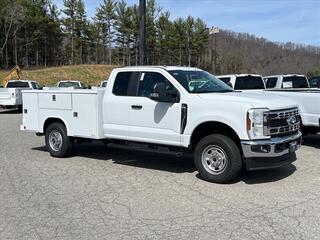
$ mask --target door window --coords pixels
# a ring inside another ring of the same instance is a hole
[[[166,89],[168,92],[172,92],[177,91],[173,85],[161,74],[156,72],[142,72],[140,75],[139,80],[138,91],[137,96],[146,97],[150,97],[150,94],[153,93],[154,87],[156,83],[165,83]]]

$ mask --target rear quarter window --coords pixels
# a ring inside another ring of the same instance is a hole
[[[134,96],[136,95],[136,91],[137,83],[140,73],[141,72],[119,72],[116,77],[114,83],[112,92],[114,95],[121,96]]]
[[[262,78],[257,76],[244,76],[242,77],[237,77],[236,80],[235,87],[233,87],[237,90],[248,90],[259,89],[263,89],[265,88],[264,83]]]
[[[8,82],[7,86],[5,87],[10,88],[29,88],[29,86],[28,82],[24,82],[16,81],[14,82]]]
[[[275,77],[273,78],[266,78],[266,88],[275,88],[277,83],[277,78]]]
[[[287,77],[283,77],[282,88],[307,88],[309,87],[308,82],[306,78],[302,76],[291,76]]]

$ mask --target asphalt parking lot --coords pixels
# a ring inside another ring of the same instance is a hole
[[[297,154],[298,160],[292,164],[280,169],[256,172],[246,172],[237,182],[226,185],[212,184],[199,179],[191,158],[181,158],[169,155],[146,153],[123,149],[107,149],[99,142],[75,146],[75,156],[64,159],[51,158],[45,150],[43,137],[37,137],[33,134],[20,132],[21,114],[14,112],[0,112],[0,239],[220,239],[320,239],[320,137],[311,137],[306,139],[306,143]]]

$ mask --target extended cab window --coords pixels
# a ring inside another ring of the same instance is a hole
[[[176,91],[176,90],[172,84],[161,74],[156,72],[142,72],[140,75],[139,79],[138,94],[136,95],[146,97],[150,97],[150,94],[153,93],[154,87],[156,83],[161,83],[161,82],[165,83],[166,89],[168,91]]]
[[[266,81],[266,88],[275,88],[276,87],[277,79],[276,77],[272,78],[267,78]]]
[[[240,76],[236,78],[235,89],[238,90],[246,90],[261,89],[265,89],[264,83],[262,78],[258,76],[251,76],[247,75],[249,76]]]
[[[9,88],[29,88],[29,86],[28,82],[15,81],[13,82],[8,82],[8,83],[6,87]]]
[[[288,77],[283,77],[283,81],[282,86],[284,88],[307,88],[309,87],[308,82],[306,78],[302,76],[292,76]]]
[[[119,72],[116,77],[115,80],[112,92],[114,95],[121,96],[135,96],[135,88],[137,80],[139,76],[139,72]]]

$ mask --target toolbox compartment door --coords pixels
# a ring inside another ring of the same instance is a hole
[[[49,109],[68,110],[72,110],[72,98],[70,93],[39,93],[39,108],[42,109]]]
[[[38,132],[39,130],[39,121],[38,102],[38,94],[34,93],[30,93],[26,92],[27,93],[23,93],[23,125],[25,128],[25,130],[35,131]]]

